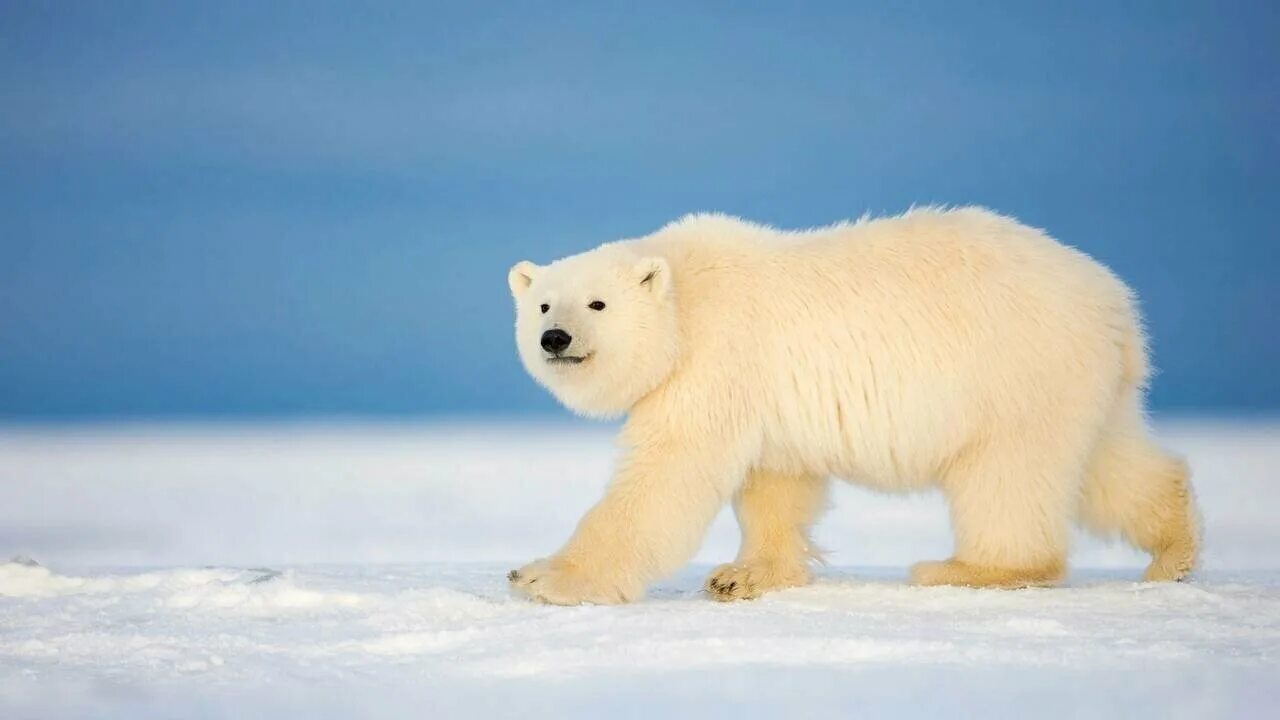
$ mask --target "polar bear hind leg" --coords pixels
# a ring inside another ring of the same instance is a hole
[[[1101,535],[1113,536],[1117,533],[1133,545],[1150,553],[1153,559],[1145,573],[1145,581],[1179,581],[1193,570],[1198,559],[1199,533],[1198,515],[1185,463],[1161,450],[1150,437],[1141,410],[1139,395],[1134,390],[1120,401],[1098,445],[1087,473],[1080,505],[1080,521],[1087,528]]]
[[[1050,423],[1038,423],[988,438],[959,457],[944,471],[942,486],[949,502],[955,539],[955,555],[947,561],[917,563],[911,570],[912,581],[921,585],[951,585],[973,587],[1012,588],[1055,585],[1064,577],[1071,521],[1080,490],[1090,443],[1085,438],[1055,433]]]
[[[736,561],[715,568],[706,583],[706,591],[712,598],[723,601],[756,598],[769,591],[808,584],[811,579],[810,563],[819,558],[809,536],[809,529],[825,506],[828,481],[822,477],[757,470],[750,473],[746,482],[735,498],[734,507],[742,531],[742,544]]]

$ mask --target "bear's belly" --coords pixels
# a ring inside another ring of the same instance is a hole
[[[936,479],[925,475],[901,475],[849,472],[837,472],[832,475],[846,482],[879,491],[884,492],[906,493],[920,491],[934,487],[937,483]]]
[[[886,446],[874,447],[856,447],[847,442],[840,446],[822,443],[813,444],[794,442],[769,442],[763,447],[758,466],[768,471],[791,474],[804,474],[838,478],[847,482],[884,492],[911,492],[931,488],[937,484],[935,472],[910,459],[922,457],[920,453],[912,449]]]

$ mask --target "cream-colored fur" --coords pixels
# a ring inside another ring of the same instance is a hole
[[[1001,587],[1052,584],[1063,576],[1071,522],[1121,536],[1154,555],[1147,579],[1178,580],[1194,567],[1198,543],[1196,513],[1185,466],[1156,447],[1145,428],[1142,399],[1148,372],[1144,339],[1132,293],[1106,267],[1036,230],[982,209],[914,210],[898,217],[859,221],[806,232],[784,232],[719,215],[688,216],[647,237],[615,243],[541,267],[524,261],[508,277],[517,303],[517,345],[527,370],[572,410],[591,416],[628,415],[620,440],[624,453],[609,489],[558,554],[510,573],[513,587],[532,598],[559,604],[627,602],[641,597],[647,584],[679,568],[694,553],[714,515],[732,500],[744,534],[739,558],[713,572],[706,589],[718,599],[750,598],[773,589],[807,583],[815,556],[807,531],[823,507],[827,477],[834,476],[886,492],[941,488],[949,501],[956,540],[953,558],[912,568],[917,583]],[[538,342],[547,329],[562,329],[574,337],[565,354],[582,362],[552,362]]]

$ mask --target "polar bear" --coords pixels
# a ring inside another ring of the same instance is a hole
[[[979,208],[931,209],[789,233],[715,213],[686,216],[645,237],[615,242],[542,266],[520,261],[507,278],[517,306],[516,341],[525,369],[567,407],[588,417],[628,416],[620,436],[623,454],[605,497],[587,513],[561,551],[508,574],[516,591],[549,604],[622,603],[641,598],[648,584],[676,570],[691,557],[720,508],[732,501],[742,531],[737,560],[714,570],[705,587],[716,600],[744,599],[808,582],[817,553],[807,534],[824,505],[829,478],[837,477],[884,492],[940,488],[948,501],[956,543],[951,559],[914,564],[910,576],[917,584],[1007,588],[1056,584],[1063,576],[1072,520],[1102,534],[1117,534],[1152,555],[1146,580],[1178,580],[1190,572],[1198,559],[1198,518],[1185,464],[1154,444],[1145,425],[1144,390],[1149,371],[1143,331],[1132,292],[1096,260],[1012,219]]]

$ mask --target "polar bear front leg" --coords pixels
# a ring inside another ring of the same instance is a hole
[[[626,603],[641,598],[648,584],[682,566],[696,550],[712,520],[736,488],[734,466],[723,457],[723,450],[713,452],[692,448],[682,443],[651,442],[633,450],[622,463],[605,497],[588,512],[565,547],[556,555],[529,564],[507,575],[514,590],[540,602],[561,605]]]
[[[749,474],[746,483],[735,498],[734,507],[741,528],[742,542],[736,561],[715,568],[704,588],[713,599],[724,601],[756,598],[769,591],[808,584],[811,580],[810,563],[820,558],[809,537],[809,530],[825,506],[828,481],[821,476],[788,474],[756,470]]]

